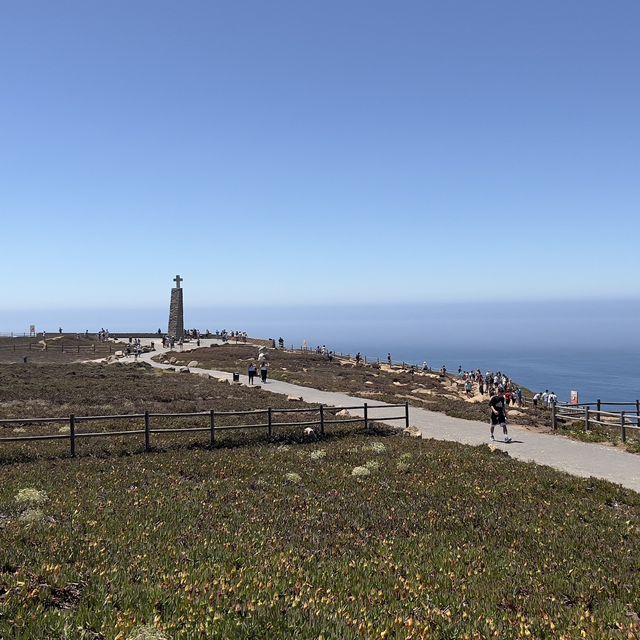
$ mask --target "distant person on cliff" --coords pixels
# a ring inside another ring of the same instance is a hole
[[[537,407],[538,405],[538,401],[540,400],[541,394],[538,392],[536,392],[532,398],[532,401],[533,407]]]
[[[268,375],[268,370],[267,366],[264,362],[261,366],[260,371],[261,378],[262,382],[266,384]]]
[[[391,355],[392,354],[388,353],[387,358],[388,365],[391,366],[392,364],[392,360]]]
[[[545,390],[541,397],[542,403],[545,408],[548,408],[548,403],[549,391],[547,390]]]
[[[482,375],[478,373],[477,380],[479,387],[479,391],[480,395],[484,395],[484,379]]]
[[[491,398],[489,403],[491,412],[490,420],[491,422],[490,431],[491,435],[490,437],[493,442],[495,440],[494,433],[495,426],[499,425],[502,427],[504,435],[504,440],[506,443],[510,443],[511,439],[508,435],[505,411],[505,402],[503,389],[499,387],[496,395]]]
[[[249,367],[248,368],[248,374],[249,384],[253,384],[254,382],[254,378],[256,374],[257,370],[255,364],[251,363]]]

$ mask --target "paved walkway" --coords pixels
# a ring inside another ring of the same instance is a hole
[[[602,478],[640,492],[640,455],[631,454],[609,446],[576,441],[557,435],[536,432],[517,425],[509,425],[509,432],[514,442],[507,444],[496,441],[496,446],[507,450],[512,457],[550,466],[577,476]],[[487,423],[456,418],[419,408],[410,407],[410,424],[420,430],[423,437],[474,445],[489,443],[489,427]],[[374,404],[371,399],[361,398],[335,392],[327,392],[276,380],[270,380],[261,388],[269,392],[302,397],[303,401],[334,406],[344,406],[361,405],[365,403]],[[369,417],[385,423],[384,418],[403,414],[403,409],[383,408],[369,410]],[[166,368],[173,366],[154,362],[152,358],[168,350],[160,348],[153,352],[142,355],[140,359],[158,368]],[[192,367],[192,373],[203,373],[232,381],[232,373]],[[240,376],[241,383],[247,385],[249,380],[245,374]],[[405,426],[401,420],[387,423],[397,426]],[[186,344],[184,352],[197,347]],[[351,411],[353,415],[358,415],[358,411]],[[376,401],[375,405],[385,405]]]

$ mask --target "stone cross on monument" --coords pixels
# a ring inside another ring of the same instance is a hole
[[[184,337],[183,299],[183,290],[180,285],[183,279],[177,274],[174,280],[177,286],[171,289],[171,296],[168,330],[168,335],[178,340]]]

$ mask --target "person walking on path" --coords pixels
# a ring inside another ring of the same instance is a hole
[[[254,379],[257,370],[255,364],[251,363],[249,367],[248,368],[248,374],[249,384],[253,384],[254,383]]]
[[[504,392],[502,388],[498,387],[497,394],[490,399],[491,421],[490,431],[491,435],[491,441],[495,441],[494,432],[495,426],[499,425],[502,427],[504,435],[504,440],[506,443],[510,443],[511,439],[508,435],[505,412],[505,403]]]
[[[264,362],[261,366],[260,373],[262,382],[266,384],[267,381],[268,371],[267,365]]]

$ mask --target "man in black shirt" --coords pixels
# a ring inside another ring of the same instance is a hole
[[[491,440],[494,441],[494,429],[496,425],[501,425],[504,433],[504,441],[507,443],[511,442],[511,438],[508,436],[505,412],[505,401],[503,388],[499,385],[497,394],[490,399],[491,421],[491,425],[490,429],[491,433]]]

